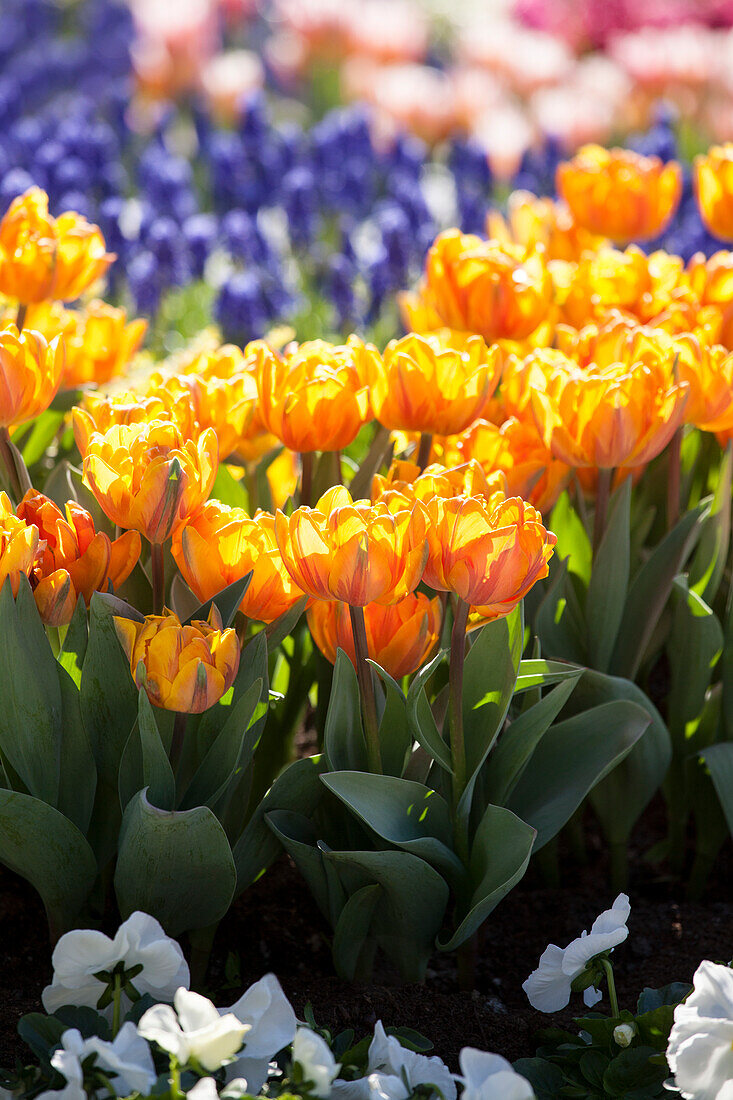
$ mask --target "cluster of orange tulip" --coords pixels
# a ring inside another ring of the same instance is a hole
[[[416,588],[453,593],[462,617],[478,622],[508,613],[546,571],[554,540],[541,521],[576,470],[585,492],[598,492],[597,527],[614,469],[622,476],[646,465],[678,437],[683,422],[725,437],[733,433],[733,345],[729,300],[733,256],[726,252],[685,265],[675,256],[643,252],[629,241],[655,237],[671,218],[680,195],[680,166],[593,145],[558,169],[559,202],[512,195],[507,220],[491,215],[488,240],[449,229],[430,248],[421,285],[401,303],[413,331],[380,351],[353,335],[339,347],[319,340],[278,350],[264,341],[199,351],[179,358],[174,369],[149,370],[124,391],[88,390],[72,416],[85,481],[119,537],[96,532],[89,512],[70,501],[65,518],[53,502],[29,488],[11,433],[48,407],[60,386],[102,385],[125,370],[144,334],[144,325],[97,301],[77,312],[61,306],[89,289],[112,262],[98,228],[71,212],[51,219],[44,193],[35,188],[14,202],[0,225],[0,293],[19,310],[0,333],[0,446],[17,508],[1,497],[0,576],[29,575],[41,613],[48,625],[68,624],[78,596],[121,584],[141,557],[140,535],[150,543],[155,616],[164,614],[163,545],[169,541],[181,576],[201,601],[251,572],[241,609],[245,617],[269,624],[307,595],[312,636],[331,661],[339,645],[359,661],[371,655],[398,677],[415,671],[439,643],[444,605]],[[411,459],[374,478],[372,500],[354,500],[340,484],[312,504],[314,452],[342,452],[374,420]],[[209,703],[231,678],[212,671],[205,689],[187,673],[179,696],[172,666],[153,683],[152,667],[163,644],[148,645],[146,631],[172,631],[171,618],[153,620],[136,640],[123,631],[136,677],[139,653],[152,700],[175,709]],[[272,498],[284,511],[248,513],[210,499],[220,462],[250,466],[284,448],[268,470]],[[702,214],[713,231],[733,235],[733,149],[726,147],[699,159],[695,171]],[[214,671],[217,661],[188,655],[225,645],[210,627],[195,644],[182,641],[170,651]]]

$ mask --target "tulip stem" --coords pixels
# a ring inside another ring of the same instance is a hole
[[[669,531],[675,527],[679,519],[680,511],[681,467],[681,452],[682,430],[680,426],[674,434],[670,443],[667,489],[667,527]]]
[[[468,603],[459,597],[456,602],[451,638],[449,674],[449,725],[453,779],[452,784],[454,823],[456,831],[456,845],[457,853],[464,863],[468,862],[468,842],[465,830],[458,825],[458,807],[467,783],[467,768],[463,721],[463,686],[467,623],[470,608]]]
[[[609,959],[605,958],[601,958],[600,963],[606,975],[607,981],[612,1018],[618,1018],[619,1014],[619,1008],[612,965]]]
[[[7,427],[0,427],[0,455],[8,476],[11,490],[16,499],[18,504],[27,491],[32,488],[30,476],[20,453],[12,443]]]
[[[432,433],[423,432],[421,435],[417,457],[417,462],[422,472],[429,463],[433,440]]]
[[[593,558],[597,556],[598,550],[604,534],[613,473],[612,468],[599,468],[597,482],[593,537]]]
[[[368,646],[363,607],[349,606],[355,653],[357,677],[361,694],[367,753],[370,771],[375,774],[383,774],[374,686],[371,668],[367,662],[368,656]]]
[[[23,330],[25,323],[27,312],[27,304],[23,303],[19,303],[16,315],[16,326],[20,334]]]
[[[164,606],[165,594],[165,573],[163,547],[161,543],[151,543],[151,567],[153,610],[153,615],[162,615]]]
[[[171,743],[170,756],[171,768],[175,776],[178,769],[182,753],[188,716],[186,712],[175,712]]]
[[[301,464],[301,482],[300,505],[311,507],[312,503],[313,465],[314,456],[312,452],[301,452],[300,456]]]

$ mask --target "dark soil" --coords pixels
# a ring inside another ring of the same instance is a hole
[[[613,900],[602,843],[589,821],[589,856],[583,866],[560,846],[561,887],[549,888],[534,863],[518,888],[497,908],[485,927],[479,949],[476,992],[458,991],[453,956],[438,955],[432,960],[425,985],[400,987],[391,973],[379,973],[375,985],[349,986],[332,975],[328,928],[294,867],[285,858],[239,899],[218,930],[206,990],[220,1005],[233,1003],[245,987],[269,970],[277,974],[300,1016],[310,1000],[318,1023],[337,1031],[350,1026],[363,1035],[381,1018],[386,1025],[409,1025],[431,1038],[437,1053],[456,1069],[459,1049],[466,1044],[500,1052],[511,1059],[534,1054],[533,1033],[551,1023],[571,1024],[572,1011],[550,1019],[531,1009],[520,987],[549,941],[564,945],[580,933]],[[632,855],[630,936],[616,952],[615,970],[621,1006],[633,1007],[641,988],[690,978],[703,957],[727,962],[733,954],[733,846],[725,848],[701,903],[686,903],[681,885],[641,860],[641,855],[661,834],[663,822],[658,806],[648,813]],[[31,887],[8,872],[0,871],[0,1065],[8,1066],[28,1053],[14,1032],[20,1015],[40,1008],[40,992],[51,976],[50,953],[42,907]],[[583,1001],[576,996],[572,1006],[581,1015]]]

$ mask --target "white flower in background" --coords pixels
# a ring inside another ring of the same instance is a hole
[[[310,1090],[313,1095],[322,1098],[330,1097],[332,1083],[338,1072],[341,1064],[336,1062],[330,1048],[320,1035],[308,1028],[302,1027],[297,1029],[292,1045],[292,1063],[300,1067],[304,1080],[310,1083]]]
[[[205,1077],[198,1080],[196,1084],[190,1089],[186,1095],[193,1100],[218,1100],[217,1086],[215,1080],[210,1077]]]
[[[167,936],[157,920],[143,912],[134,912],[119,928],[113,940],[97,930],[74,930],[61,937],[53,951],[52,962],[54,971],[52,983],[44,989],[41,1000],[48,1014],[65,1005],[95,1007],[106,986],[104,982],[93,976],[101,971],[111,971],[122,962],[126,970],[142,965],[142,970],[131,982],[140,995],[148,993],[157,1000],[171,1000],[177,988],[189,985],[189,970],[180,947],[176,941]],[[130,1007],[129,999],[123,995],[123,1012]],[[111,1017],[112,1007],[108,1006],[104,1015]]]
[[[523,1076],[516,1072],[510,1063],[504,1058],[498,1055],[481,1051],[474,1048],[466,1047],[460,1052],[459,1061],[461,1075],[455,1078],[464,1085],[461,1100],[535,1100],[535,1095],[531,1085]]]
[[[240,1050],[248,1029],[237,1017],[230,1013],[222,1015],[209,999],[180,987],[176,992],[174,998],[175,1009],[169,1005],[157,1004],[144,1013],[138,1026],[139,1034],[153,1042],[176,1058],[181,1067],[192,1060],[209,1072],[217,1070],[230,1061]]]
[[[628,936],[627,923],[630,911],[629,897],[621,893],[614,902],[612,908],[603,912],[593,924],[589,933],[585,931],[564,949],[550,944],[541,956],[538,967],[522,985],[532,1006],[537,1010],[548,1013],[560,1011],[569,1004],[572,982],[585,970],[587,962],[621,944]],[[589,986],[584,992],[584,1003],[590,1008],[601,999],[601,991]]]
[[[222,1089],[220,1095],[225,1100],[238,1100],[247,1095],[251,1095],[247,1080],[243,1078],[235,1078],[227,1083]]]
[[[83,1087],[84,1074],[82,1064],[91,1054],[95,1056],[93,1067],[101,1069],[109,1078],[117,1096],[128,1096],[135,1091],[148,1096],[157,1078],[149,1046],[139,1034],[134,1024],[127,1021],[112,1042],[93,1036],[85,1040],[77,1029],[69,1029],[61,1036],[61,1047],[55,1051],[51,1058],[51,1064],[68,1082],[67,1088],[42,1094],[47,1098],[55,1097],[59,1100],[72,1100],[86,1096]]]
[[[112,1042],[107,1042],[97,1037],[91,1037],[83,1041],[81,1059],[86,1059],[89,1054],[96,1054],[95,1065],[102,1069],[107,1076],[115,1075],[111,1082],[118,1096],[127,1096],[136,1091],[145,1096],[149,1094],[157,1078],[149,1045],[139,1033],[134,1024],[128,1021],[122,1026]]]
[[[387,1035],[380,1020],[376,1026],[368,1056],[367,1073],[364,1077],[350,1082],[338,1081],[333,1084],[332,1096],[341,1100],[370,1100],[381,1097],[391,1100],[408,1100],[418,1085],[433,1085],[439,1090],[445,1100],[455,1100],[457,1092],[455,1082],[446,1065],[437,1056],[428,1057],[403,1047],[396,1037]]]
[[[676,1007],[666,1055],[678,1089],[685,1100],[733,1100],[733,972],[729,967],[706,960],[702,962],[695,973],[693,990],[685,1002]]]
[[[257,1096],[268,1075],[268,1068],[273,1056],[291,1043],[295,1037],[297,1024],[296,1015],[281,986],[274,974],[267,974],[247,990],[237,1002],[228,1009],[220,1009],[220,1014],[231,1013],[248,1027],[243,1055],[227,1067],[227,1078],[246,1078],[246,1091]]]

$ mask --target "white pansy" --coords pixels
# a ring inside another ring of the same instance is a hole
[[[176,989],[189,984],[189,970],[179,944],[167,936],[157,920],[145,913],[135,911],[119,928],[113,939],[96,930],[74,930],[61,937],[54,950],[52,960],[54,973],[52,983],[43,990],[42,999],[45,1010],[51,1014],[64,1005],[95,1007],[105,988],[105,983],[94,976],[98,972],[112,970],[122,962],[126,970],[140,965],[143,969],[132,981],[140,995],[148,993],[157,1000],[171,1000]],[[123,996],[123,1012],[129,1007],[129,1000]],[[109,1017],[113,1009],[109,1005],[105,1014]]]
[[[341,1064],[336,1062],[330,1048],[320,1035],[308,1028],[302,1027],[297,1029],[292,1045],[292,1064],[299,1066],[304,1080],[310,1083],[310,1092],[317,1097],[325,1098],[330,1096],[332,1083],[338,1072]]]
[[[111,1078],[111,1082],[118,1096],[127,1096],[136,1091],[145,1096],[149,1094],[157,1078],[149,1045],[141,1035],[133,1023],[128,1021],[120,1029],[113,1041],[108,1042],[96,1037],[91,1037],[83,1041],[82,1060],[92,1053],[96,1055],[95,1066],[99,1067]]]
[[[405,1048],[396,1037],[387,1035],[380,1020],[375,1027],[374,1036],[368,1054],[367,1075],[354,1081],[335,1081],[331,1095],[338,1100],[370,1100],[379,1095],[391,1100],[406,1100],[418,1085],[434,1085],[442,1094],[445,1100],[455,1100],[457,1092],[455,1082],[447,1067],[440,1058],[434,1056],[428,1057]]]
[[[155,1005],[144,1013],[138,1026],[139,1033],[175,1057],[181,1066],[193,1060],[209,1072],[215,1071],[227,1063],[240,1051],[248,1028],[230,1012],[222,1016],[211,1001],[200,995],[182,988],[176,991],[174,998],[174,1008],[169,1005]]]
[[[628,1048],[637,1033],[636,1025],[625,1023],[614,1028],[613,1034],[613,1038],[617,1045],[622,1048]]]
[[[612,908],[603,912],[593,924],[589,933],[585,931],[565,948],[549,945],[541,956],[538,967],[522,985],[532,1006],[540,1011],[549,1013],[561,1011],[570,1001],[572,981],[584,971],[588,962],[622,943],[628,936],[627,923],[630,911],[629,897],[621,893],[614,902]],[[584,991],[584,1002],[589,1007],[593,1006],[602,996],[599,990],[591,987]]]
[[[223,1014],[229,1011],[248,1027],[243,1055],[227,1067],[227,1078],[246,1078],[248,1092],[257,1096],[268,1075],[268,1069],[273,1056],[291,1043],[295,1036],[297,1024],[296,1015],[281,986],[274,974],[267,974],[247,990],[237,1002],[228,1009],[219,1010]]]
[[[64,1077],[67,1083],[63,1089],[57,1090],[47,1090],[38,1095],[37,1100],[87,1100],[85,1091],[83,1087],[83,1072],[80,1055],[83,1048],[83,1041],[80,1032],[75,1029],[68,1029],[61,1037],[61,1047],[54,1052],[51,1058],[51,1064],[56,1071]]]
[[[251,1095],[248,1083],[245,1078],[234,1078],[223,1087],[220,1094],[223,1100],[237,1100],[246,1095]]]
[[[733,972],[729,967],[706,960],[700,964],[693,979],[694,987],[686,1002],[676,1007],[667,1050],[667,1060],[681,1094],[687,1100],[733,1100]]]
[[[193,1100],[218,1100],[217,1084],[212,1077],[203,1077],[190,1089],[186,1095]]]
[[[464,1085],[461,1100],[535,1100],[535,1094],[529,1082],[515,1070],[507,1060],[499,1055],[481,1051],[474,1048],[466,1047],[460,1052],[459,1061],[461,1075],[455,1078]]]

